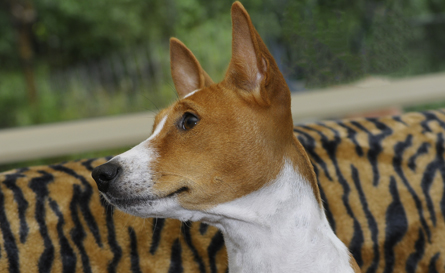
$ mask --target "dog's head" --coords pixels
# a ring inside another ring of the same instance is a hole
[[[130,150],[115,157],[107,163],[94,169],[93,175],[103,196],[112,204],[129,213],[145,217],[156,216],[180,218],[184,211],[203,211],[216,205],[230,201],[255,191],[274,179],[282,168],[288,151],[295,148],[290,107],[290,92],[272,56],[256,31],[247,12],[240,3],[236,2],[232,7],[232,58],[228,69],[222,82],[215,84],[202,68],[192,53],[178,40],[173,37],[170,41],[171,71],[173,80],[180,99],[175,103],[162,111],[156,116],[153,133],[148,139]],[[303,175],[312,176],[311,171],[304,169]]]

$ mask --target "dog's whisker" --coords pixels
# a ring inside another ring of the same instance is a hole
[[[159,108],[157,104],[155,103],[154,102],[150,97],[143,93],[142,92],[142,96],[147,100],[156,108],[156,109],[158,113],[160,109]]]

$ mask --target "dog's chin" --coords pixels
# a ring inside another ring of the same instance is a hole
[[[151,206],[153,202],[157,200],[156,198],[150,197],[146,197],[126,198],[116,198],[112,196],[104,194],[105,199],[111,204],[116,207],[120,208],[124,208],[138,206],[147,206],[147,207]]]

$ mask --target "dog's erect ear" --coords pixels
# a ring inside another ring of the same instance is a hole
[[[170,60],[172,77],[176,90],[180,98],[182,98],[194,90],[200,89],[213,84],[213,81],[203,69],[193,54],[182,42],[175,38],[170,38]]]
[[[235,2],[232,6],[231,12],[232,16],[232,58],[225,79],[226,80],[237,87],[252,94],[257,102],[262,105],[267,105],[270,103],[268,95],[263,87],[267,84],[270,61],[274,59],[267,49],[253,25],[247,12],[240,2]]]

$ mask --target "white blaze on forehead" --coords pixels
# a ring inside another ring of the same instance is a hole
[[[202,89],[197,89],[189,93],[185,96],[182,98],[184,99],[188,97],[201,90]]]
[[[160,133],[164,126],[167,119],[168,114],[167,116],[166,114],[162,119],[161,121],[156,127],[153,133],[146,141],[149,141],[153,139]]]

